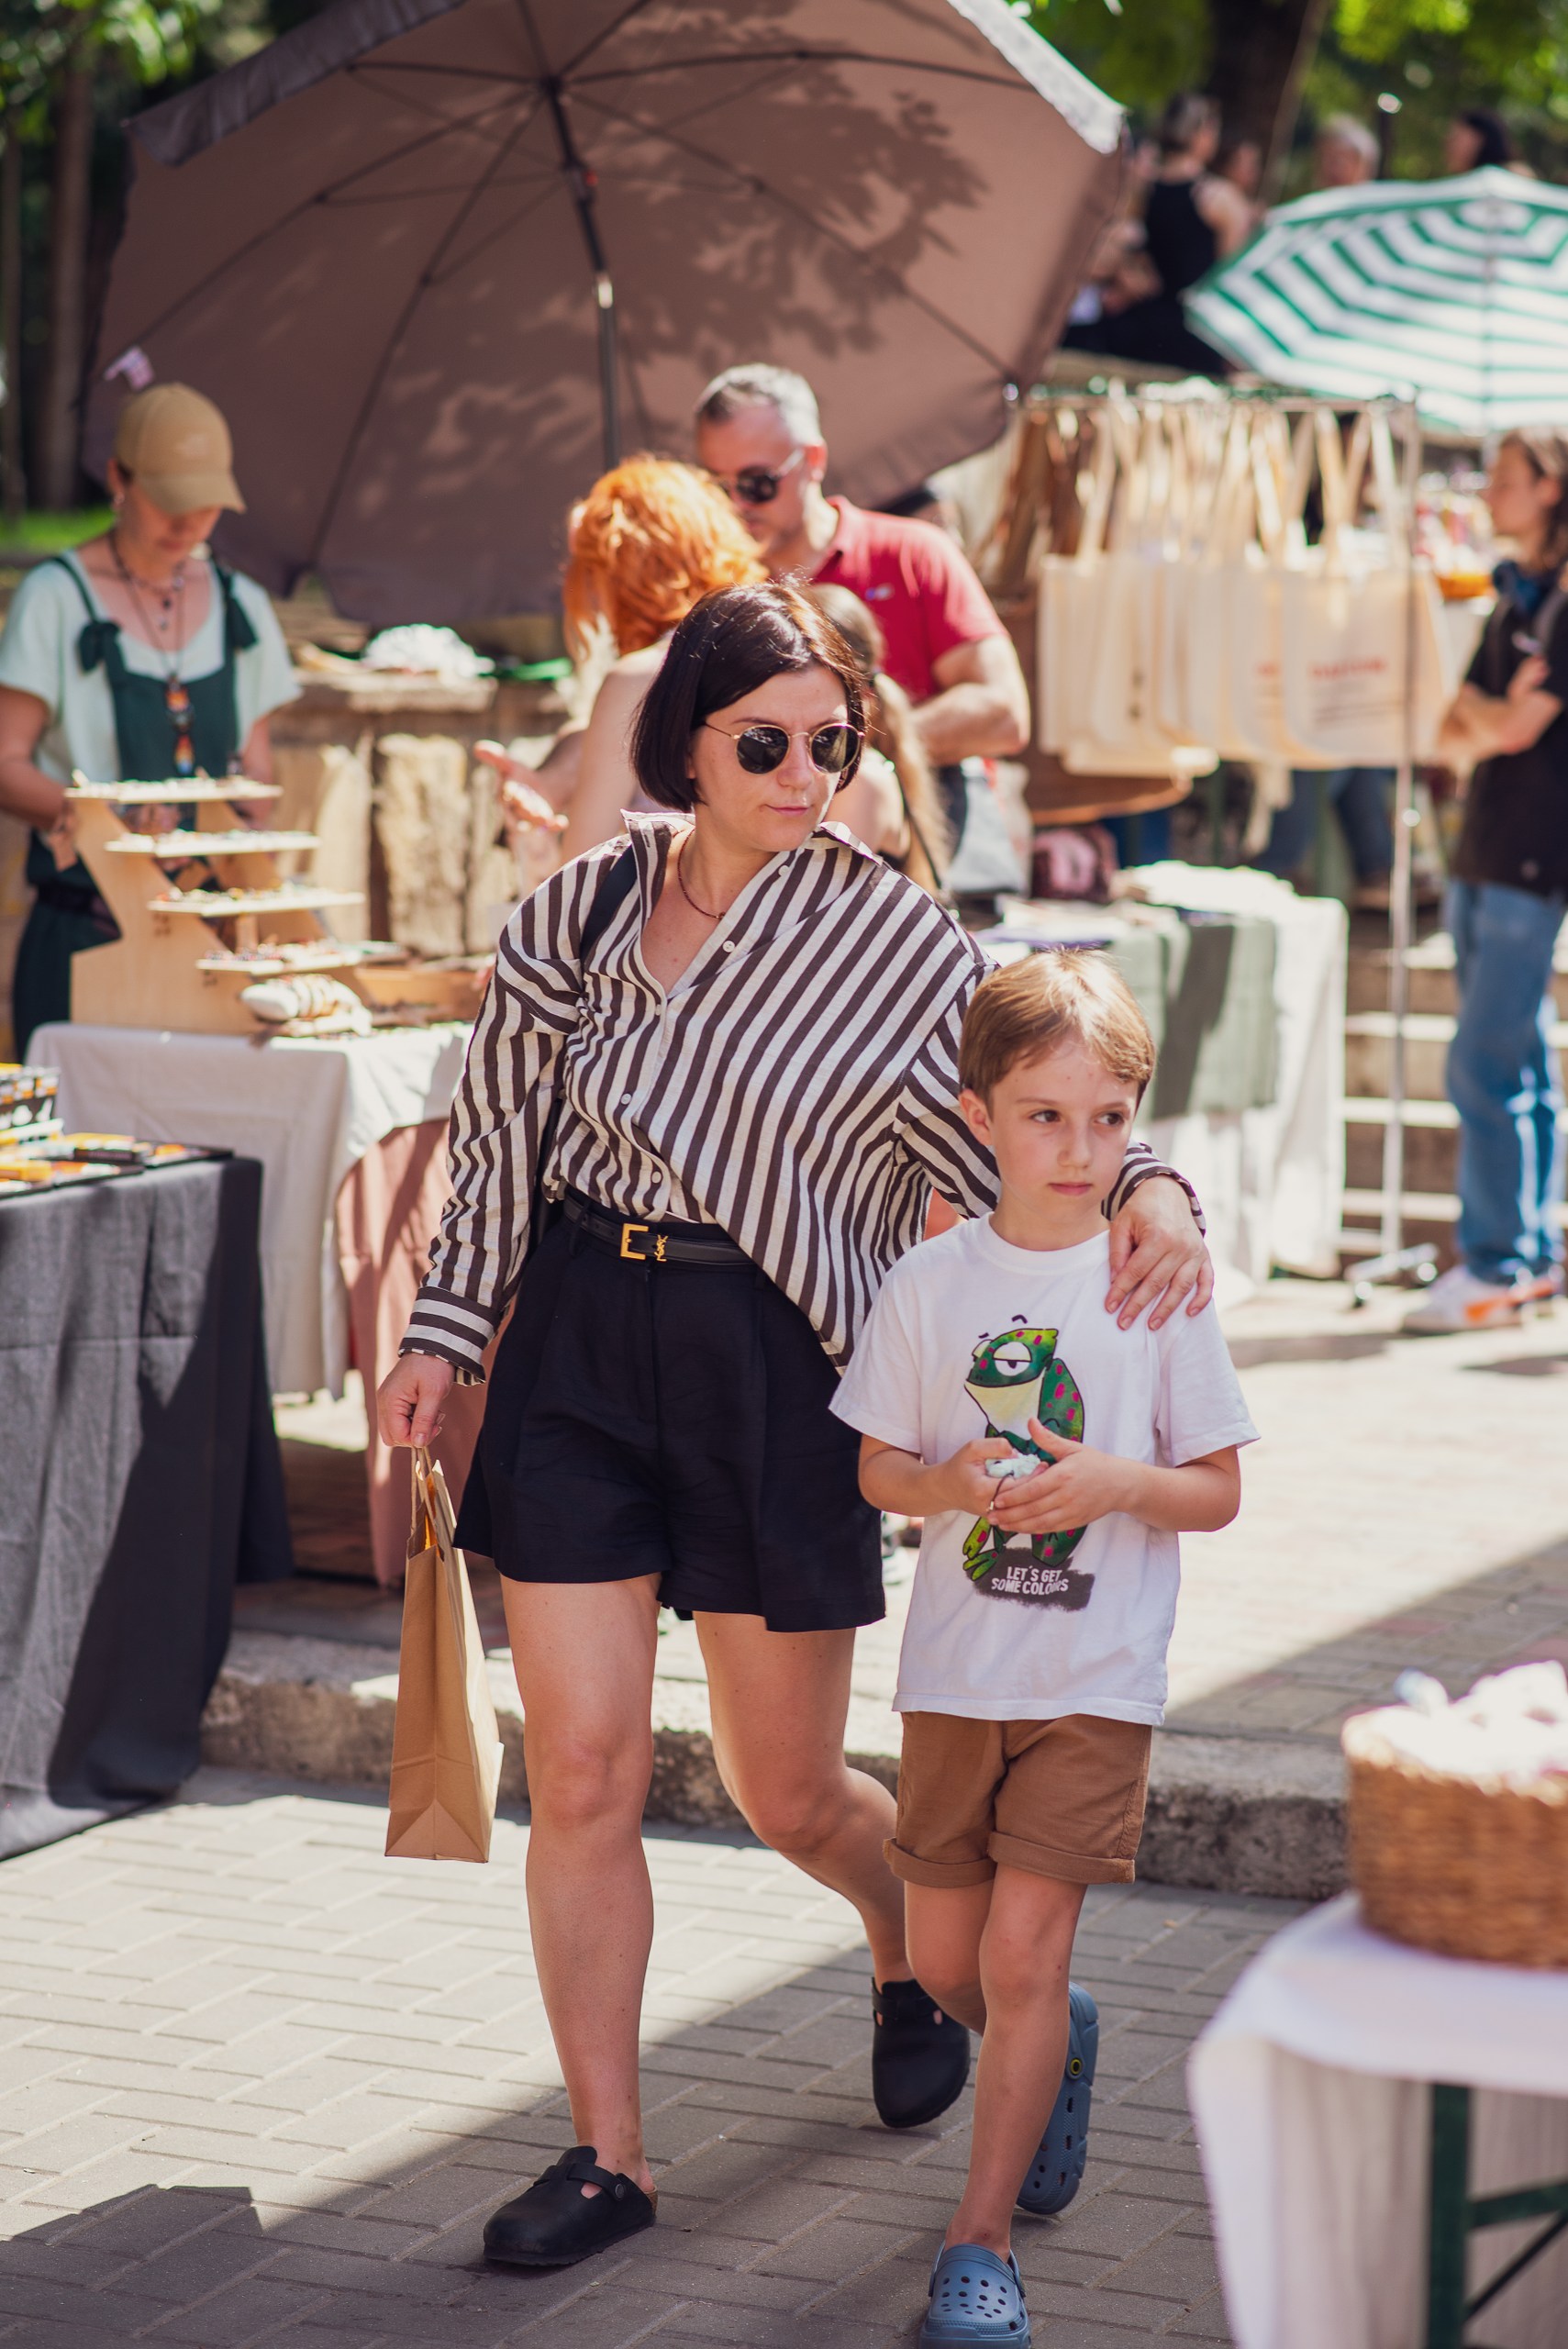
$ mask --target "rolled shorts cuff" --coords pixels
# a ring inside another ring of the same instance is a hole
[[[995,1875],[995,1861],[983,1856],[957,1862],[937,1862],[926,1860],[900,1846],[894,1838],[884,1841],[884,1854],[894,1875],[902,1881],[930,1888],[966,1888],[989,1883]]]
[[[1084,1886],[1133,1882],[1136,1876],[1135,1855],[1105,1856],[1061,1851],[1014,1835],[993,1831],[987,1840],[991,1866],[1006,1865],[1029,1873]]]

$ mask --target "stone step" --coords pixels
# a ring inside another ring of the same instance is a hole
[[[1344,1884],[1343,1765],[1337,1750],[1316,1743],[1156,1731],[1140,1865],[1151,1881],[1271,1898],[1317,1900],[1331,1896]],[[383,1645],[237,1630],[203,1721],[202,1760],[216,1766],[320,1782],[384,1787],[388,1780],[397,1680],[395,1657]],[[734,1828],[741,1822],[719,1780],[710,1736],[706,1687],[659,1678],[654,1699],[654,1767],[645,1817],[688,1825]],[[889,1709],[857,1697],[851,1709],[847,1758],[893,1790],[896,1787],[899,1727]],[[508,1661],[495,1654],[487,1666],[504,1751],[499,1800],[507,1805],[527,1800],[523,1716]]]
[[[1404,1187],[1417,1194],[1452,1192],[1457,1179],[1458,1114],[1448,1101],[1408,1099],[1405,1107]],[[1390,1108],[1385,1097],[1347,1098],[1344,1107],[1346,1148],[1345,1181],[1352,1188],[1375,1189],[1381,1186],[1384,1145]],[[1559,1130],[1568,1134],[1568,1112],[1559,1117]]]
[[[1445,932],[1438,932],[1409,950],[1407,959],[1409,1011],[1451,1015],[1457,1008],[1451,941]],[[1347,963],[1347,1010],[1351,1013],[1387,1010],[1390,952],[1386,944],[1373,947],[1351,942]],[[1560,1015],[1568,1019],[1568,929],[1567,925],[1557,944],[1552,990]]]
[[[1427,1240],[1452,1242],[1452,1228],[1458,1221],[1461,1204],[1452,1193],[1406,1191],[1401,1193],[1406,1241]],[[1347,1224],[1373,1224],[1382,1215],[1382,1194],[1377,1188],[1346,1188],[1343,1198],[1343,1212]],[[1568,1205],[1559,1204],[1552,1212],[1559,1226],[1568,1230]]]
[[[1348,1014],[1345,1022],[1345,1085],[1347,1097],[1386,1097],[1389,1084],[1393,1020],[1385,1010]],[[1406,1019],[1406,1091],[1408,1098],[1440,1101],[1445,1097],[1446,1054],[1456,1026],[1451,1014],[1412,1013]],[[1568,1020],[1554,1021],[1551,1038],[1561,1057],[1568,1049]]]

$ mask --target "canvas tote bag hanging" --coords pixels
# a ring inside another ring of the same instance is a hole
[[[1166,737],[1178,745],[1214,745],[1216,757],[1222,756],[1229,733],[1227,683],[1229,657],[1218,608],[1217,572],[1222,563],[1238,560],[1251,528],[1251,507],[1242,493],[1250,454],[1246,415],[1211,398],[1184,401],[1166,414],[1172,467],[1164,558],[1157,611],[1154,696],[1155,716]]]
[[[1162,722],[1157,705],[1157,681],[1169,548],[1167,539],[1174,479],[1165,418],[1157,407],[1121,403],[1107,409],[1118,467],[1108,541],[1095,565],[1094,613],[1078,729],[1070,735],[1061,755],[1073,774],[1159,776],[1201,773],[1214,763],[1212,754],[1173,735]]]
[[[1347,455],[1333,415],[1324,410],[1315,419],[1324,516],[1319,561],[1311,573],[1297,572],[1284,583],[1283,609],[1284,633],[1284,713],[1287,729],[1319,764],[1384,766],[1432,754],[1442,716],[1455,689],[1436,584],[1425,561],[1412,562],[1387,417],[1373,412]],[[1369,449],[1383,530],[1376,538],[1355,529],[1362,449]]]
[[[422,1445],[413,1453],[414,1515],[405,1591],[385,1851],[387,1856],[487,1861],[503,1753],[464,1555],[455,1547],[453,1509],[440,1467]]]
[[[1086,727],[1084,687],[1091,668],[1096,618],[1096,597],[1106,522],[1115,478],[1115,458],[1108,406],[1095,420],[1086,482],[1078,474],[1082,511],[1076,548],[1070,553],[1051,551],[1039,565],[1035,704],[1040,749],[1059,755]]]
[[[1285,697],[1286,662],[1296,657],[1285,600],[1300,580],[1316,581],[1324,562],[1322,548],[1307,546],[1302,513],[1313,470],[1312,418],[1304,416],[1293,441],[1286,421],[1278,412],[1253,413],[1250,439],[1252,529],[1238,561],[1224,566],[1222,591],[1225,627],[1229,639],[1229,713],[1233,734],[1225,750],[1234,758],[1291,767],[1323,767],[1339,763],[1318,752],[1288,723]]]
[[[1212,463],[1200,532],[1196,534],[1184,625],[1167,637],[1167,658],[1181,664],[1182,675],[1166,685],[1167,707],[1179,707],[1195,739],[1214,743],[1222,757],[1248,758],[1252,750],[1234,709],[1235,646],[1230,619],[1233,574],[1240,573],[1241,593],[1255,592],[1265,556],[1254,534],[1255,501],[1252,486],[1251,417],[1240,406],[1229,415]]]

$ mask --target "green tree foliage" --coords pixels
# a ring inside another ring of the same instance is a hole
[[[1392,170],[1396,176],[1429,177],[1440,171],[1443,133],[1456,110],[1483,104],[1498,109],[1515,135],[1520,152],[1543,176],[1568,179],[1568,0],[1336,0],[1307,77],[1290,192],[1307,184],[1312,128],[1328,114],[1345,110],[1374,124],[1381,95],[1399,100],[1392,124]],[[1020,12],[1074,63],[1148,125],[1173,90],[1206,86],[1215,74],[1214,17],[1209,0],[1035,0]]]
[[[1442,170],[1442,139],[1447,124],[1460,108],[1480,105],[1495,107],[1508,124],[1520,152],[1545,178],[1568,178],[1568,0],[1338,0],[1330,31],[1322,44],[1308,85],[1308,106],[1315,116],[1345,108],[1368,118],[1381,93],[1401,101],[1394,122],[1393,169],[1396,176],[1429,177]]]

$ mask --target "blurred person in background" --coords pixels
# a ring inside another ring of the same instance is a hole
[[[562,599],[568,648],[580,664],[607,645],[616,656],[601,680],[585,724],[565,729],[537,770],[512,757],[496,742],[481,742],[474,752],[501,774],[508,825],[562,833],[562,858],[570,859],[622,830],[621,810],[643,805],[630,759],[630,734],[646,689],[661,667],[673,628],[702,596],[720,586],[760,584],[766,574],[753,540],[727,498],[699,472],[686,464],[639,454],[599,478],[571,513]]]
[[[1185,91],[1169,101],[1159,128],[1160,161],[1144,206],[1145,255],[1158,279],[1160,290],[1107,320],[1099,348],[1113,356],[1175,367],[1218,379],[1229,374],[1229,362],[1188,328],[1180,296],[1218,262],[1236,252],[1253,231],[1255,212],[1247,195],[1213,170],[1221,141],[1221,116],[1218,102],[1205,94]]]
[[[1357,911],[1387,912],[1394,843],[1388,804],[1394,772],[1386,768],[1349,767],[1322,773],[1312,770],[1293,771],[1291,801],[1274,811],[1266,846],[1254,861],[1258,868],[1285,879],[1295,879],[1312,860],[1318,822],[1319,790],[1339,818],[1351,862],[1354,884],[1351,904]]]
[[[1448,1091],[1460,1119],[1458,1263],[1437,1281],[1403,1326],[1415,1333],[1460,1330],[1511,1321],[1524,1304],[1562,1292],[1562,1237],[1556,1213],[1562,1196],[1562,1088],[1551,1033],[1553,955],[1568,899],[1568,607],[1562,578],[1568,555],[1568,437],[1540,429],[1506,434],[1494,460],[1485,497],[1498,535],[1516,550],[1495,572],[1498,598],[1463,685],[1444,722],[1439,751],[1458,767],[1472,769],[1446,916],[1454,948],[1460,1013],[1448,1060]]]
[[[24,1056],[35,1027],[70,1019],[72,958],[119,935],[75,844],[75,825],[64,787],[76,769],[95,782],[158,782],[198,774],[272,781],[268,716],[299,693],[284,637],[264,589],[213,560],[206,542],[225,510],[243,511],[227,423],[215,405],[194,388],[170,382],[136,392],[121,408],[106,478],[115,518],[107,532],[33,567],[16,592],[0,641],[0,807],[32,825],[25,874],[35,899],[18,947],[12,993],[15,1051]],[[169,829],[175,809],[127,809],[128,829]]]
[[[1315,191],[1350,187],[1368,184],[1377,179],[1382,161],[1376,134],[1352,116],[1339,113],[1324,120],[1314,141],[1313,186]]]
[[[862,509],[821,488],[829,461],[815,395],[803,377],[765,364],[730,368],[707,386],[696,409],[697,460],[733,500],[772,577],[846,586],[873,610],[885,640],[888,672],[916,705],[916,725],[932,762],[1016,754],[1029,737],[1029,701],[1021,670],[1005,629],[966,558],[945,532],[925,522]]]
[[[1158,143],[1144,137],[1133,148],[1116,213],[1102,230],[1092,253],[1084,279],[1073,302],[1062,340],[1063,347],[1096,351],[1106,347],[1102,339],[1108,323],[1137,303],[1160,293],[1160,280],[1147,256],[1143,211],[1148,191],[1160,166]]]
[[[862,686],[866,740],[857,772],[834,802],[833,816],[893,866],[931,894],[940,894],[950,849],[945,813],[907,696],[885,671],[885,645],[873,612],[846,587],[828,584],[809,590],[813,600],[837,629],[853,658]]]
[[[1491,108],[1479,106],[1460,111],[1448,127],[1444,140],[1443,165],[1445,175],[1459,176],[1485,167],[1517,168],[1511,135],[1500,116]]]
[[[697,460],[732,498],[773,579],[846,586],[872,610],[885,642],[885,670],[913,703],[915,726],[936,774],[953,843],[956,887],[979,893],[1018,886],[1023,876],[985,761],[1014,756],[1027,742],[1030,722],[1028,689],[1012,641],[965,555],[946,532],[925,522],[867,510],[823,491],[829,459],[815,395],[801,375],[769,364],[731,367],[708,384],[696,406],[695,431]]]
[[[1260,199],[1264,164],[1263,150],[1256,140],[1241,138],[1228,141],[1217,156],[1214,168],[1215,177],[1234,188],[1248,206],[1251,228],[1255,228],[1263,213]]]

